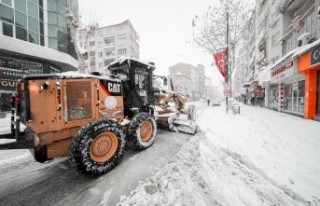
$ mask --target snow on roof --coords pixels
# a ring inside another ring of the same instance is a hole
[[[260,72],[260,75],[265,75],[265,73],[273,69],[283,62],[284,61],[288,59],[300,56],[307,52],[311,49],[320,44],[320,39],[317,40],[309,44],[299,47],[295,48],[290,51],[285,55],[277,61],[275,63],[271,64],[270,64],[264,69]]]
[[[41,74],[31,75],[24,76],[24,79],[28,79],[34,77],[45,77],[49,78],[51,77],[64,78],[62,79],[69,78],[92,78],[105,79],[109,80],[118,81],[120,82],[122,80],[117,79],[113,79],[107,76],[101,75],[103,76],[99,76],[90,74],[84,74],[77,72],[73,71],[69,71],[69,72],[45,74]]]
[[[309,44],[296,48],[296,50],[293,56],[293,57],[297,57],[302,55],[307,52],[311,49],[319,45],[320,43],[320,39],[317,40]]]
[[[78,60],[63,52],[58,52],[60,51],[47,47],[45,47],[31,43],[5,36],[0,35],[0,48],[11,52],[15,52],[23,55],[27,55],[28,56],[32,54],[33,57],[51,61],[71,66],[74,69],[78,68],[79,64]]]
[[[134,58],[130,57],[121,56],[121,57],[116,58],[115,60],[110,63],[108,67],[112,67],[117,65],[118,64],[120,65],[125,63],[126,62],[134,61],[135,62],[148,66],[148,68],[156,69],[155,68],[155,66],[149,63],[144,62]]]

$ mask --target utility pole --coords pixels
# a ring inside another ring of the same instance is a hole
[[[226,86],[228,91],[226,91],[229,92],[228,84],[229,78],[229,72],[228,70],[229,66],[229,62],[228,64],[229,56],[228,58],[229,54],[229,17],[228,4],[228,0],[226,0],[226,7],[225,5],[226,11],[226,47],[227,45],[226,50],[226,78],[225,76]],[[226,112],[228,115],[228,96],[229,94],[227,93],[226,98]]]

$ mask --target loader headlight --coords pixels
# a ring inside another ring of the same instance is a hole
[[[116,107],[117,103],[117,101],[115,97],[111,96],[110,96],[106,98],[105,102],[105,106],[109,109],[114,109]]]

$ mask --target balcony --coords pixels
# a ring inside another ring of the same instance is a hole
[[[302,7],[302,6],[310,1],[314,1],[315,0],[310,0],[306,2],[305,0],[284,0],[280,1],[277,7],[278,7],[278,11],[282,13],[284,13],[288,11],[293,11],[297,10]]]
[[[259,42],[259,51],[265,51],[266,50],[267,42],[266,44],[266,39],[265,38],[263,39]]]

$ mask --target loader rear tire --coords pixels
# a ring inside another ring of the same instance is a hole
[[[128,130],[129,134],[129,141],[130,139],[133,144],[135,149],[138,150],[143,150],[150,147],[153,143],[155,139],[157,132],[157,126],[155,121],[151,116],[149,113],[139,113],[133,118]]]
[[[80,129],[75,135],[72,140],[69,151],[69,161],[71,166],[80,172],[85,174],[92,175],[100,175],[106,173],[119,163],[124,153],[125,141],[125,137],[122,131],[121,125],[114,121],[105,119],[99,119],[89,123]]]

